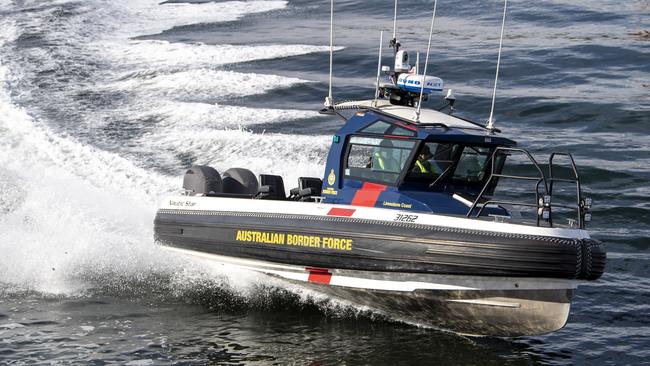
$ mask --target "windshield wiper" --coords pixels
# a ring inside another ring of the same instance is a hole
[[[437,184],[451,169],[454,165],[453,163],[452,163],[429,185],[429,188],[434,188]]]

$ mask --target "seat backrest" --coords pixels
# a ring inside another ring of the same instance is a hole
[[[283,200],[287,198],[285,192],[283,178],[277,175],[259,174],[260,187],[268,186],[270,188],[268,193],[261,197],[267,199],[279,200]]]
[[[311,188],[313,197],[314,196],[319,196],[321,195],[322,187],[322,181],[320,178],[306,177],[300,177],[299,180],[299,186],[300,190],[306,189],[307,188]]]

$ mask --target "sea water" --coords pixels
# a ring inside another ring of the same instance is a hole
[[[307,364],[388,365],[405,364],[644,364],[650,357],[650,36],[649,1],[510,1],[496,104],[496,127],[539,156],[558,150],[574,153],[587,195],[594,199],[592,236],[608,244],[607,272],[602,279],[579,287],[567,327],[550,335],[512,339],[468,338],[404,322],[244,271],[184,260],[154,247],[152,224],[158,200],[181,187],[183,170],[193,164],[208,164],[219,170],[242,166],[257,173],[280,174],[290,186],[300,176],[322,176],[329,142],[342,121],[317,113],[327,92],[329,3],[306,1],[163,2],[148,0],[76,1],[0,0],[0,364]],[[482,1],[440,2],[428,71],[455,91],[457,114],[480,121],[488,119],[503,3]],[[336,3],[334,73],[335,98],[368,98],[372,96],[380,28],[391,32],[393,2],[340,1]],[[432,4],[427,1],[400,1],[397,37],[410,52],[420,51],[423,63]],[[442,98],[432,97],[428,107],[442,107]],[[390,64],[390,50],[386,50],[384,64]]]

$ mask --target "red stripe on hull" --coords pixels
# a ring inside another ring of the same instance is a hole
[[[329,284],[331,280],[332,275],[327,269],[315,268],[306,268],[309,273],[308,281],[313,282],[325,284]]]
[[[379,196],[387,187],[386,185],[364,182],[361,189],[357,190],[352,200],[351,205],[357,206],[374,207],[377,201]]]
[[[355,209],[336,208],[332,208],[327,214],[329,216],[337,216],[350,217],[354,214],[355,210]]]

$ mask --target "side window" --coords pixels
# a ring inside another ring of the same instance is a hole
[[[450,143],[427,142],[420,150],[409,172],[409,178],[431,179],[435,179],[451,167],[459,147],[458,145]]]
[[[372,157],[375,149],[371,146],[363,145],[351,145],[350,152],[348,158],[348,167],[355,168],[372,168],[373,161]]]
[[[416,132],[415,131],[400,127],[397,127],[397,126],[389,133],[393,135],[404,136],[415,136],[416,134]]]
[[[491,155],[493,151],[493,147],[473,146],[465,146],[453,143],[435,142],[426,142],[418,152],[416,158],[410,168],[407,177],[409,179],[421,181],[433,181],[442,180],[465,185],[470,184],[483,182],[489,172]],[[499,159],[496,167],[499,168],[504,160]]]
[[[370,125],[362,130],[362,132],[366,133],[379,134],[385,134],[387,131],[391,126],[392,125],[382,120],[375,122]]]
[[[463,150],[452,179],[471,183],[474,182],[479,182],[483,180],[485,176],[488,163],[492,153],[492,149],[487,147],[467,146]]]
[[[361,179],[378,181],[390,184],[395,184],[401,172],[404,168],[413,149],[416,143],[416,141],[354,136],[350,140],[350,148],[346,163],[345,175]]]
[[[385,135],[386,134],[391,135],[404,136],[415,137],[417,133],[415,130],[411,130],[394,124],[380,120],[371,124],[362,130],[360,131],[364,133],[379,134]]]

